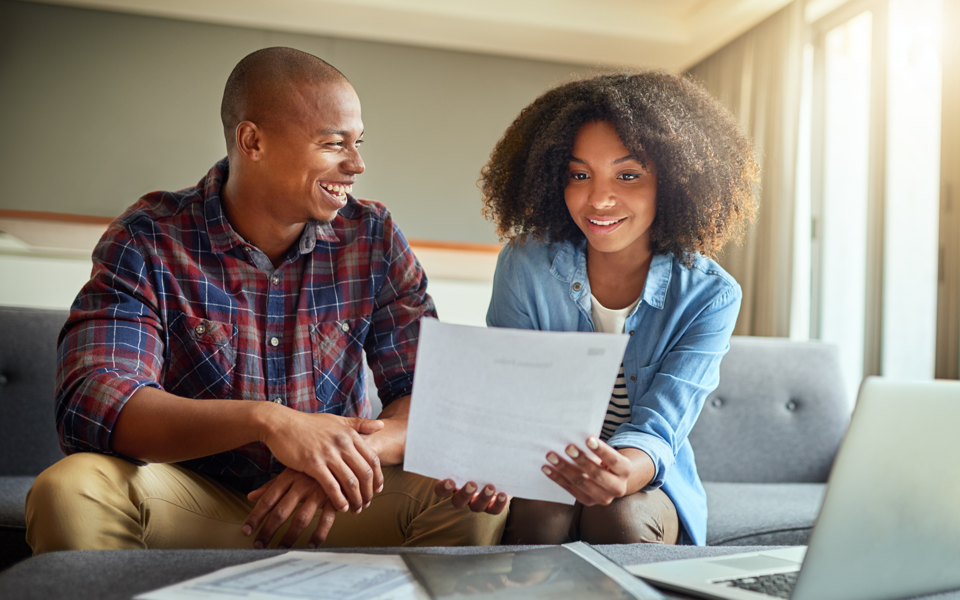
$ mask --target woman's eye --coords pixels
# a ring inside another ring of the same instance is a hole
[[[587,179],[587,177],[586,173],[578,172],[580,173],[571,173],[570,176],[571,179],[579,181],[582,181]]]
[[[641,175],[637,173],[623,173],[620,177],[626,181],[632,181],[638,179]]]

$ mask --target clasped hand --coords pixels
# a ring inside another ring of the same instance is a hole
[[[258,502],[242,525],[242,533],[249,536],[260,527],[254,546],[258,548],[265,547],[288,518],[294,514],[292,522],[280,543],[280,547],[290,547],[313,519],[317,512],[321,512],[320,521],[309,542],[312,548],[324,541],[333,523],[336,511],[358,513],[370,504],[373,495],[383,489],[383,476],[378,455],[364,437],[384,429],[384,421],[342,417],[326,414],[309,414],[285,410],[283,415],[263,440],[279,462],[288,467],[279,476],[248,495],[248,499]]]
[[[608,505],[615,499],[627,495],[629,482],[633,467],[631,460],[604,442],[590,436],[586,441],[586,446],[593,452],[586,452],[572,444],[567,447],[565,456],[552,452],[546,455],[547,464],[542,467],[544,474],[566,490],[585,506]],[[509,497],[502,493],[497,494],[494,486],[488,484],[480,491],[474,482],[469,482],[458,490],[452,480],[447,479],[437,483],[435,491],[441,497],[452,496],[452,504],[457,508],[469,507],[471,511],[498,514],[506,507]]]

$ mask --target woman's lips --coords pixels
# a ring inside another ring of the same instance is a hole
[[[595,218],[586,218],[587,226],[592,233],[600,235],[609,234],[618,228],[626,219],[626,217],[619,218],[605,218],[601,219]]]

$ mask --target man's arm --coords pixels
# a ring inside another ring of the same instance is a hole
[[[383,409],[378,418],[384,425],[382,429],[376,432],[363,436],[367,443],[379,457],[382,466],[391,466],[403,463],[405,452],[405,443],[411,396],[407,395],[396,400]]]
[[[155,388],[145,387],[137,391],[126,403],[115,424],[112,439],[114,451],[127,457],[152,462],[177,462],[224,452],[252,442],[264,442],[281,464],[312,476],[322,487],[332,505],[339,511],[360,510],[383,484],[379,458],[359,434],[371,434],[383,428],[383,423],[333,415],[303,413],[274,403],[239,400],[196,400],[179,397]]]

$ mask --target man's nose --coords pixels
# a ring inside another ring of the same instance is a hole
[[[365,165],[361,157],[358,149],[354,148],[342,165],[345,171],[351,174],[359,174],[365,171]]]

